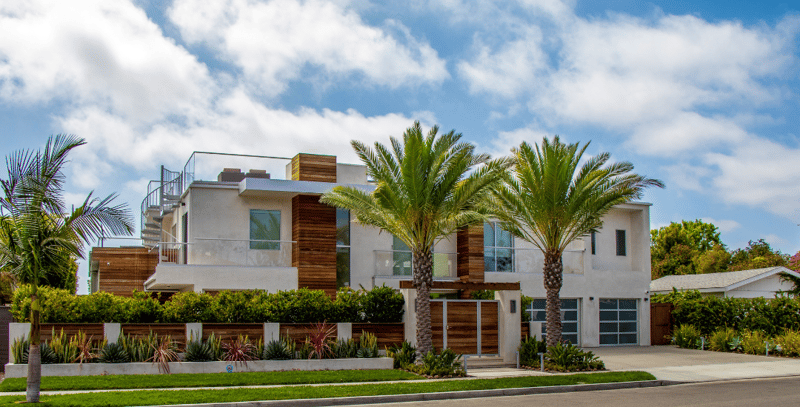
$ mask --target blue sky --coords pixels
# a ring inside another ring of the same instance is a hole
[[[91,190],[103,195],[116,191],[131,206],[137,219],[147,180],[157,178],[160,164],[177,171],[194,150],[217,151],[291,157],[298,152],[336,154],[341,162],[356,162],[348,141],[384,141],[399,134],[415,120],[460,132],[483,151],[502,156],[522,141],[536,142],[554,133],[571,142],[592,142],[589,153],[609,151],[613,159],[633,161],[637,172],[665,181],[667,189],[647,191],[653,228],[684,219],[704,219],[719,225],[725,244],[734,249],[761,237],[787,254],[800,250],[800,172],[796,167],[800,144],[798,136],[800,10],[789,2],[598,1],[518,0],[514,1],[412,0],[407,2],[256,0],[94,1],[9,0],[0,5],[0,153],[41,146],[48,135],[63,132],[86,137],[88,145],[77,150],[69,167],[68,200],[77,203]]]

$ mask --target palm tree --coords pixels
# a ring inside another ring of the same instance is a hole
[[[546,326],[548,347],[561,342],[560,291],[562,284],[562,254],[568,245],[580,237],[596,231],[602,226],[602,218],[616,205],[640,198],[644,189],[651,186],[664,187],[661,181],[632,173],[633,165],[627,161],[605,165],[611,156],[606,152],[588,159],[579,170],[580,161],[589,143],[581,148],[578,143],[568,145],[561,142],[557,135],[552,142],[544,138],[540,147],[532,148],[526,141],[512,151],[515,159],[515,169],[494,192],[491,204],[497,218],[502,221],[504,228],[516,236],[531,243],[544,253],[543,275],[546,292]]]
[[[32,285],[31,304],[31,325],[26,398],[28,402],[38,402],[41,377],[40,331],[40,317],[41,305],[38,299],[37,287],[52,269],[63,266],[65,256],[83,257],[83,245],[101,234],[103,229],[119,235],[131,234],[133,230],[133,220],[125,204],[111,206],[116,195],[110,195],[102,200],[88,196],[82,205],[68,213],[62,197],[65,178],[61,170],[71,150],[86,143],[83,139],[66,135],[58,135],[49,138],[43,151],[18,150],[7,157],[8,179],[0,180],[4,196],[0,197],[0,215],[6,219],[0,223],[0,231],[4,236],[0,249],[0,269],[10,270],[18,281],[27,282]]]
[[[463,226],[481,221],[485,218],[481,203],[482,199],[489,194],[491,186],[500,180],[510,164],[509,159],[493,160],[486,154],[475,154],[473,145],[459,141],[462,136],[453,131],[439,136],[436,125],[424,137],[419,121],[405,131],[402,141],[391,137],[391,149],[377,142],[374,150],[357,141],[351,143],[360,159],[366,164],[368,176],[375,180],[376,190],[370,194],[354,187],[338,186],[321,197],[321,202],[338,207],[349,209],[359,223],[380,228],[395,236],[409,247],[413,258],[413,285],[416,291],[417,328],[416,337],[418,355],[426,354],[432,349],[430,303],[430,294],[432,283],[432,247],[439,240]]]

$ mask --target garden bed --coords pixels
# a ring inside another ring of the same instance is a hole
[[[261,372],[299,370],[305,371],[320,370],[370,370],[393,369],[393,359],[384,357],[379,358],[315,359],[273,360],[256,360],[245,363],[238,363],[221,361],[207,362],[169,362],[169,373],[204,373]],[[80,376],[160,374],[158,364],[146,362],[136,363],[96,363],[42,364],[42,376]],[[5,378],[27,377],[27,364],[10,364],[5,365]]]

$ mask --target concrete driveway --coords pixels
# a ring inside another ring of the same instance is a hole
[[[647,347],[628,346],[624,347],[607,347],[587,348],[603,360],[607,369],[617,371],[631,370],[648,371],[658,379],[691,382],[700,381],[792,376],[800,375],[800,359],[749,355],[734,353],[719,352],[683,349],[672,346],[653,346]]]

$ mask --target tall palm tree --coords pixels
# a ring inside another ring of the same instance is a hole
[[[10,270],[18,280],[30,283],[33,288],[31,296],[31,325],[26,398],[28,402],[38,402],[41,378],[40,329],[40,315],[41,308],[36,289],[51,269],[63,266],[65,256],[83,257],[83,245],[97,237],[105,230],[120,235],[133,233],[133,219],[125,204],[111,206],[116,195],[110,195],[103,199],[94,198],[89,194],[83,204],[69,213],[62,197],[65,178],[62,169],[71,150],[86,143],[83,139],[67,135],[58,135],[49,138],[43,150],[34,151],[28,150],[16,151],[6,158],[8,178],[0,180],[4,195],[0,199],[0,215],[8,221],[0,222],[0,231],[4,236],[3,243],[0,247],[0,269]]]
[[[627,161],[606,165],[611,155],[605,152],[590,158],[579,168],[580,161],[589,143],[580,148],[579,143],[563,144],[556,135],[552,142],[544,138],[541,145],[534,148],[524,141],[519,147],[512,150],[515,160],[515,171],[506,178],[494,192],[491,206],[504,228],[516,236],[531,243],[544,253],[543,275],[546,292],[546,326],[548,347],[561,342],[560,293],[563,275],[562,254],[568,245],[580,237],[596,231],[602,226],[602,218],[616,205],[640,198],[645,188],[650,186],[665,187],[661,181],[632,173],[633,165]]]
[[[366,164],[368,176],[375,180],[377,187],[373,193],[366,193],[354,187],[338,186],[321,197],[321,202],[338,207],[349,209],[359,223],[380,228],[395,236],[409,247],[413,258],[413,285],[416,290],[417,329],[416,336],[418,354],[425,354],[432,349],[430,303],[430,294],[432,283],[432,247],[440,239],[453,233],[460,227],[480,221],[485,218],[481,203],[482,199],[489,194],[491,186],[499,181],[511,163],[509,159],[491,160],[488,155],[475,153],[473,145],[460,141],[461,135],[453,131],[440,135],[435,125],[425,137],[418,121],[404,132],[402,141],[391,137],[391,149],[377,142],[374,150],[357,141],[350,142],[360,159]]]

